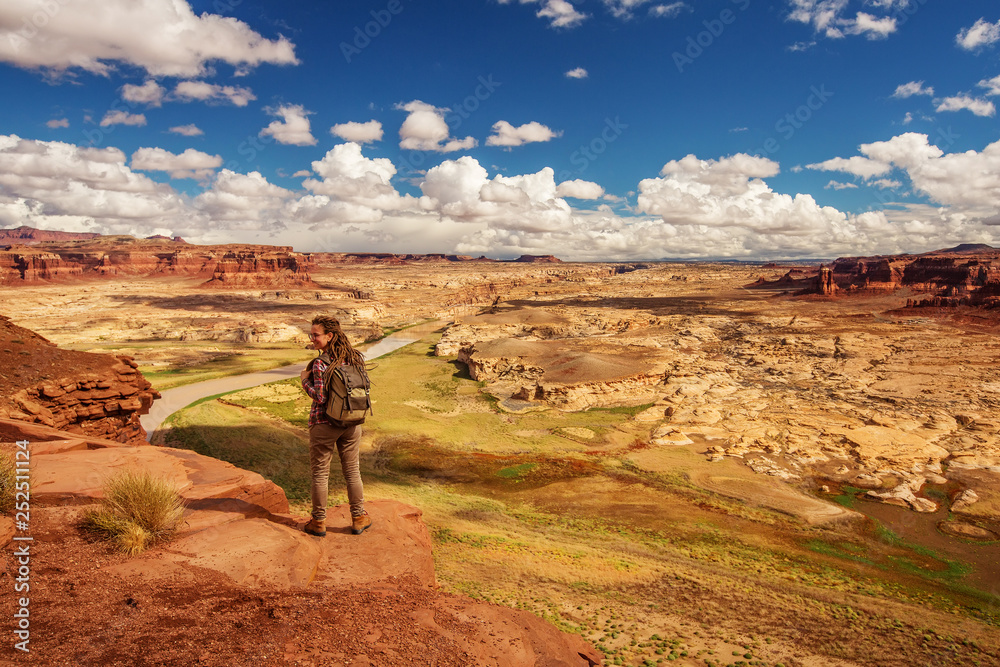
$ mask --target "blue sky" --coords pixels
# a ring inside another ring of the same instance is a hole
[[[7,0],[0,9],[0,225],[182,237],[197,243],[241,242],[292,245],[300,251],[444,252],[507,258],[529,252],[580,260],[624,260],[668,257],[769,259],[925,251],[965,242],[1000,243],[1000,8],[994,0],[703,0],[481,0],[276,3],[253,0],[103,0]]]

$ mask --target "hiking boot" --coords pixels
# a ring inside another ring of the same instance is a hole
[[[325,520],[318,520],[314,518],[305,524],[303,529],[306,533],[314,536],[323,537],[326,535]]]
[[[359,535],[372,525],[372,519],[365,511],[364,513],[353,517],[352,533],[355,535]]]

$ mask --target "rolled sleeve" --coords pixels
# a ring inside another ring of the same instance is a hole
[[[316,403],[325,404],[327,397],[327,389],[324,384],[323,375],[327,368],[327,364],[318,358],[311,362],[311,371],[309,376],[302,381],[303,388],[309,397]]]

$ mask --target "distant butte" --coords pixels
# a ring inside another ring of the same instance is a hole
[[[101,235],[97,233],[82,233],[41,230],[23,225],[12,229],[0,229],[0,244],[34,245],[39,243],[51,241],[62,241],[98,239]]]
[[[1000,307],[1000,249],[984,244],[961,244],[954,247],[918,254],[881,255],[866,257],[840,257],[829,265],[803,271],[792,269],[776,280],[761,279],[746,287],[757,289],[782,288],[797,295],[817,295],[840,298],[856,295],[878,293],[888,294],[907,287],[915,295],[906,301],[906,308],[937,307],[951,308],[962,306],[991,309]]]
[[[308,271],[318,265],[364,264],[371,265],[404,265],[408,264],[481,262],[488,263],[562,263],[553,255],[523,255],[513,260],[496,260],[481,256],[435,253],[295,252],[292,247],[242,244],[204,245],[190,244],[182,238],[156,235],[141,239],[126,235],[104,236],[98,234],[49,231],[22,226],[14,229],[0,229],[0,285],[11,286],[78,279],[124,276],[151,277],[164,275],[202,277],[206,287],[245,289],[272,288],[317,288]]]
[[[159,276],[186,276],[203,278],[209,288],[315,288],[308,271],[312,264],[307,255],[293,252],[292,247],[239,244],[200,246],[189,244],[180,237],[170,238],[158,235],[143,240],[125,235],[108,236],[42,231],[23,226],[12,230],[0,230],[0,240],[16,241],[0,248],[0,285],[9,286],[120,276],[148,277]]]

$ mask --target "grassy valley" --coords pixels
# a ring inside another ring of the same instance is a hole
[[[987,587],[968,583],[975,566],[903,539],[886,523],[863,516],[866,503],[845,487],[837,499],[861,512],[853,518],[814,526],[778,509],[780,502],[755,502],[716,492],[702,479],[742,479],[781,494],[786,483],[757,475],[731,459],[709,463],[703,442],[682,446],[650,446],[647,426],[633,418],[645,406],[566,413],[550,409],[515,413],[502,411],[460,364],[433,355],[434,335],[379,360],[373,375],[376,414],[367,422],[362,465],[368,498],[396,498],[421,508],[433,535],[438,580],[446,589],[532,612],[585,637],[606,653],[609,664],[750,665],[990,665],[1000,661],[998,597]],[[294,379],[235,393],[187,408],[170,419],[162,444],[190,448],[261,473],[283,487],[299,514],[308,513],[307,400]],[[334,465],[331,504],[346,500]],[[970,543],[970,550],[995,546]]]

